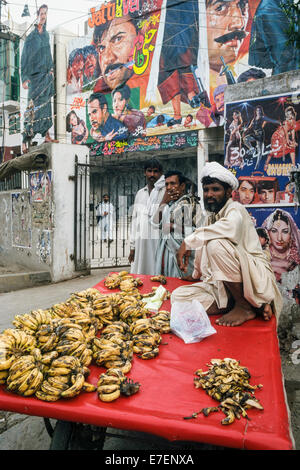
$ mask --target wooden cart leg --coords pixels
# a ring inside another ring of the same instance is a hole
[[[57,421],[55,426],[54,429],[52,438],[49,450],[68,450],[71,440],[74,428],[76,424],[71,422],[65,421]]]

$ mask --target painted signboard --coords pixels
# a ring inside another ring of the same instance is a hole
[[[20,44],[21,57],[20,66],[21,86],[20,99],[22,146],[22,152],[26,152],[33,139],[38,144],[45,142],[51,142],[54,136],[53,115],[53,99],[55,92],[54,80],[55,82],[54,70],[53,47],[53,35],[50,35],[47,30],[47,24],[48,6],[44,4],[37,9],[37,20],[31,31]]]
[[[299,93],[263,97],[230,103],[225,105],[225,149],[224,166],[228,168],[235,174],[239,181],[239,189],[233,193],[233,199],[246,206],[256,227],[262,236],[261,240],[268,239],[271,262],[277,281],[281,280],[282,273],[292,271],[300,264],[300,214],[297,209],[295,193],[295,185],[290,179],[290,171],[300,164],[299,134],[300,126],[300,104]]]
[[[127,152],[150,151],[155,151],[177,149],[177,150],[190,147],[197,147],[198,141],[198,135],[197,131],[190,131],[192,132],[181,133],[177,133],[141,138],[134,138],[130,137],[126,140],[120,141],[114,141],[114,140],[102,143],[97,143],[91,144],[90,156],[97,156],[101,155],[105,156],[114,155],[121,155]]]
[[[235,199],[246,205],[253,204],[288,204],[294,202],[294,188],[289,179],[291,169],[300,163],[299,135],[300,125],[300,99],[297,93],[291,94],[272,96],[230,103],[226,104],[225,147],[225,154],[224,165],[233,170],[240,182],[239,190],[233,195]]]
[[[88,21],[88,33],[86,37],[73,39],[68,46],[67,95],[68,110],[66,124],[68,139],[74,144],[90,144],[110,141],[121,142],[129,138],[143,139],[153,136],[187,131],[222,125],[224,121],[224,90],[228,84],[252,80],[273,74],[297,68],[293,46],[286,47],[284,37],[287,20],[279,6],[272,8],[272,24],[276,31],[271,35],[275,44],[271,65],[271,58],[267,62],[269,18],[266,12],[266,4],[273,1],[260,0],[113,0],[109,2],[101,1],[91,9]],[[260,59],[263,53],[269,69],[264,69]]]

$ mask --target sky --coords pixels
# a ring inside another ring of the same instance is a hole
[[[47,29],[50,31],[60,25],[76,34],[83,34],[83,24],[88,18],[88,13],[91,7],[96,7],[100,2],[96,0],[31,0],[27,1],[17,0],[7,0],[7,5],[3,9],[3,14],[2,19],[4,20],[8,10],[11,16],[16,23],[33,22],[36,16],[37,7],[43,4],[48,4],[48,14]],[[25,4],[29,6],[30,17],[21,17]]]

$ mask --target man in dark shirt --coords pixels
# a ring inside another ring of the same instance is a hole
[[[49,129],[53,126],[52,117],[52,109],[51,100],[54,94],[54,86],[53,63],[51,52],[49,35],[46,29],[46,25],[48,9],[48,5],[42,5],[37,12],[37,23],[34,29],[28,36],[25,41],[21,58],[21,76],[23,89],[28,90],[28,103],[24,118],[23,142],[22,147],[23,152],[27,151],[30,144],[35,135],[39,133],[45,138],[45,142],[53,142],[49,134]]]
[[[93,139],[98,142],[108,141],[113,139],[118,140],[126,139],[128,136],[128,130],[122,122],[112,117],[109,113],[108,108],[108,104],[106,98],[103,94],[99,93],[93,93],[90,97],[88,101],[88,113],[91,126],[90,134]]]

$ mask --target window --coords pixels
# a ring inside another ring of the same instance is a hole
[[[10,135],[15,134],[20,132],[20,113],[9,114],[9,133]]]

